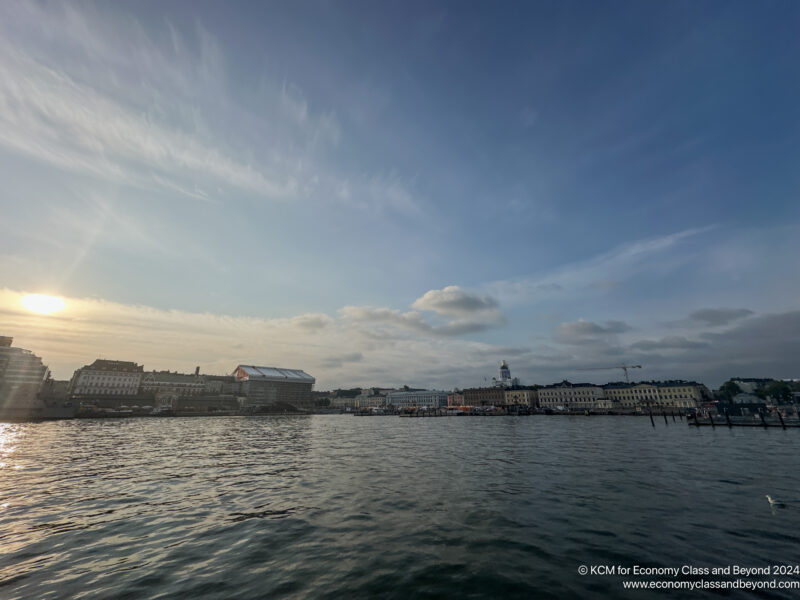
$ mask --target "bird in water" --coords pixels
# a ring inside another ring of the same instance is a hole
[[[783,503],[775,500],[769,495],[765,495],[771,507],[776,508],[786,508],[786,504]]]

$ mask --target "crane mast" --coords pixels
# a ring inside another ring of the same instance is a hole
[[[640,369],[643,367],[640,365],[624,365],[618,365],[606,367],[597,367],[591,368],[575,369],[578,371],[603,370],[621,369],[624,371],[626,383],[630,383],[628,369]]]

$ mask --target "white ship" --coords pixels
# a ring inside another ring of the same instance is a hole
[[[0,336],[0,421],[22,421],[73,418],[75,413],[75,408],[65,395],[54,395],[52,382],[49,378],[49,370],[40,357],[25,349],[12,347],[13,338]]]

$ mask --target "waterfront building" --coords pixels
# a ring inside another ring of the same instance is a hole
[[[204,375],[204,393],[212,395],[231,395],[238,396],[241,392],[241,385],[233,375]]]
[[[75,371],[70,383],[70,393],[75,396],[134,396],[138,395],[143,375],[143,367],[133,362],[113,360],[97,359],[91,365],[87,365]]]
[[[615,382],[603,386],[607,400],[611,403],[611,407],[615,409],[628,410],[637,410],[643,408],[651,408],[657,406],[659,401],[659,391],[657,386],[649,383],[631,383]]]
[[[629,383],[617,382],[608,384],[604,386],[606,397],[611,403],[611,408],[625,410],[679,409],[695,408],[701,404],[706,397],[710,397],[710,393],[705,386],[696,382],[678,380],[676,381]]]
[[[0,340],[0,420],[65,419],[74,417],[75,409],[67,397],[67,382],[51,380],[49,370],[39,357],[28,350],[12,347],[13,338],[2,336]]]
[[[461,391],[455,390],[450,394],[448,394],[447,399],[447,406],[465,406],[464,395]]]
[[[386,397],[386,405],[398,408],[418,407],[433,408],[443,407],[447,405],[447,392],[434,390],[416,390],[412,391],[396,391],[389,393]]]
[[[464,402],[464,406],[499,406],[505,404],[505,390],[501,387],[485,387],[483,388],[468,388],[463,390]]]
[[[337,409],[342,410],[357,408],[356,403],[355,397],[351,397],[334,395],[330,399],[330,406]]]
[[[248,365],[238,365],[232,374],[241,385],[241,391],[244,396],[243,407],[249,410],[256,410],[282,403],[290,404],[297,408],[313,408],[312,391],[315,382],[315,378],[301,370],[262,366]]]
[[[352,407],[357,408],[364,408],[381,407],[386,406],[386,395],[396,390],[391,389],[385,390],[377,388],[364,388],[359,395],[354,398],[352,403]]]
[[[658,406],[662,408],[694,408],[702,404],[704,400],[711,397],[711,393],[705,385],[693,381],[689,381],[675,380],[677,381],[655,382],[658,388],[659,396]]]
[[[12,347],[13,338],[4,336],[0,340],[0,414],[14,412],[14,416],[24,416],[26,411],[32,410],[41,405],[38,395],[49,374],[49,369],[43,364],[42,359],[31,352],[22,348]]]
[[[572,383],[564,379],[561,383],[545,386],[537,390],[539,405],[543,408],[559,410],[583,410],[606,407],[604,391],[602,387],[588,383]]]
[[[144,373],[141,384],[141,393],[153,397],[158,406],[175,408],[178,398],[202,395],[206,390],[205,378],[199,374],[199,367],[193,375],[167,371],[155,371]]]
[[[505,405],[525,405],[533,407],[538,405],[538,397],[537,390],[533,389],[505,389]]]

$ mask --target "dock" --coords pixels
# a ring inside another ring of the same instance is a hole
[[[763,411],[757,414],[748,416],[710,415],[703,417],[695,415],[688,419],[688,425],[696,427],[724,427],[731,428],[736,427],[763,428],[779,428],[783,429],[796,428],[800,428],[800,418],[796,419],[786,420],[779,412],[774,415],[765,415]]]

